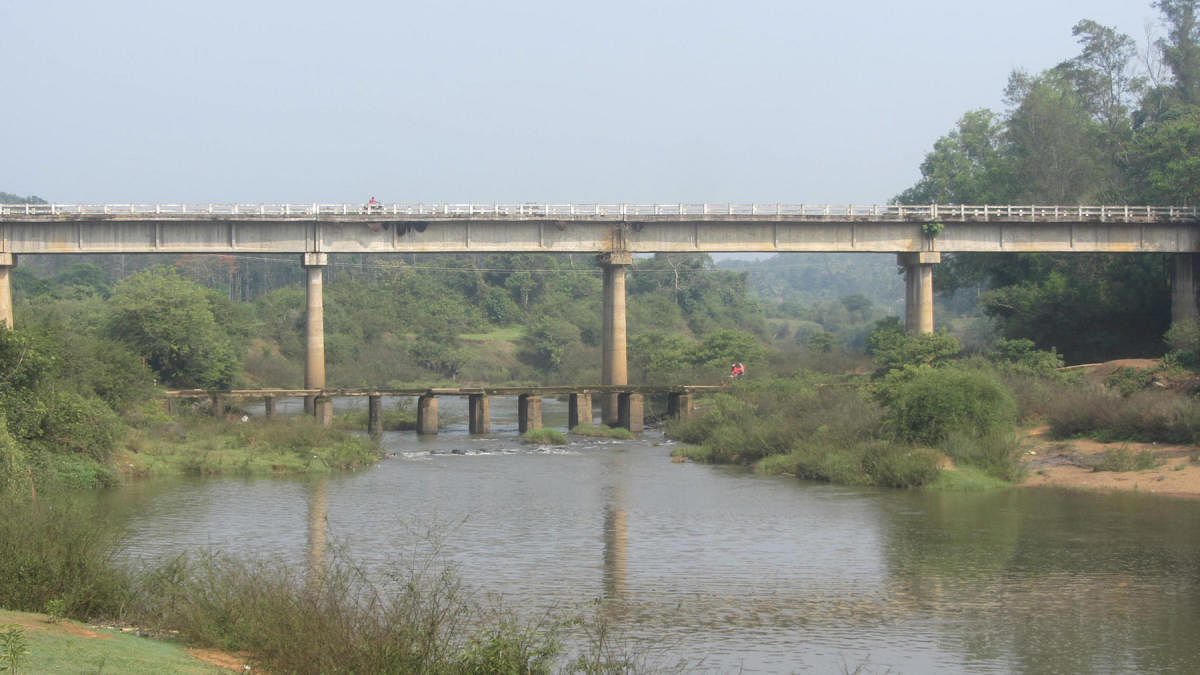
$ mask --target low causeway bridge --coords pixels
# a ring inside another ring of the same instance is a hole
[[[589,204],[516,202],[512,203],[330,204],[326,203],[196,204],[168,203],[70,204],[0,204],[0,324],[13,325],[9,272],[20,255],[99,253],[255,254],[294,253],[306,271],[305,390],[325,391],[322,278],[331,254],[540,252],[545,253],[594,253],[603,273],[602,384],[627,386],[625,273],[635,254],[663,252],[892,252],[906,272],[905,325],[909,331],[926,333],[934,330],[932,273],[944,253],[974,252],[1173,253],[1172,309],[1175,320],[1198,315],[1196,268],[1200,261],[1200,211],[1197,207],[1106,205],[863,205],[725,203]],[[600,393],[605,423],[616,423],[620,393]],[[329,400],[318,393],[306,397],[306,407],[327,420]]]
[[[576,386],[495,386],[435,388],[377,389],[348,388],[312,389],[170,390],[165,393],[169,410],[173,401],[181,399],[211,399],[213,415],[224,414],[226,401],[232,399],[263,399],[265,416],[274,416],[276,400],[280,398],[313,397],[322,404],[315,407],[328,418],[320,420],[327,425],[331,423],[332,407],[323,403],[334,397],[368,397],[368,432],[375,435],[381,432],[382,401],[384,397],[415,397],[417,401],[417,418],[416,431],[420,434],[436,434],[438,430],[437,397],[442,396],[466,396],[469,402],[469,431],[473,434],[485,434],[490,432],[490,396],[516,396],[518,400],[518,425],[520,433],[542,427],[541,402],[544,396],[568,396],[568,429],[593,422],[593,394],[616,395],[618,402],[617,424],[633,432],[644,430],[644,396],[648,394],[666,394],[668,402],[667,415],[683,419],[693,414],[695,394],[722,390],[720,386],[686,385],[667,387],[636,385],[606,385]]]

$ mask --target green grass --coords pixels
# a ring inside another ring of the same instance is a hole
[[[522,441],[526,443],[544,445],[566,445],[568,442],[567,436],[558,430],[547,428],[539,428],[537,429],[531,429],[522,435]]]
[[[177,642],[149,639],[111,629],[94,629],[73,621],[63,621],[53,624],[43,615],[0,610],[0,625],[15,624],[21,626],[29,652],[25,657],[19,673],[108,673],[151,674],[165,673],[198,674],[225,673],[229,671],[204,662],[186,652],[184,647]]]
[[[1093,467],[1093,471],[1099,472],[1103,471],[1116,472],[1141,471],[1157,468],[1161,463],[1150,450],[1144,450],[1136,454],[1125,447],[1107,449],[1099,462]]]
[[[949,492],[971,492],[1010,487],[1010,483],[990,475],[982,469],[967,466],[943,469],[931,483],[925,486],[926,490]]]
[[[571,434],[584,436],[627,440],[635,438],[633,433],[622,427],[611,427],[602,424],[598,426],[587,423],[578,425],[570,430]]]
[[[247,422],[181,417],[172,422],[137,430],[129,435],[119,468],[133,477],[184,475],[254,475],[291,473],[323,473],[336,470],[347,470],[374,463],[380,456],[378,449],[365,437],[321,426],[311,417],[257,418]]]
[[[392,409],[381,411],[381,426],[383,431],[411,431],[416,429],[416,410],[402,409]],[[334,427],[339,430],[352,431],[367,431],[369,416],[367,409],[338,414],[334,419]]]

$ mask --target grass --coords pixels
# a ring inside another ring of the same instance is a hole
[[[479,341],[507,341],[514,342],[520,339],[524,333],[524,327],[517,325],[512,326],[498,328],[486,333],[464,334],[460,334],[459,338],[464,340]]]
[[[1009,487],[1010,483],[990,475],[982,469],[968,466],[942,470],[932,482],[925,486],[926,490],[945,492],[974,492]]]
[[[1123,472],[1147,470],[1157,468],[1161,463],[1150,450],[1144,450],[1135,454],[1126,447],[1106,449],[1099,462],[1093,466],[1093,471],[1098,472],[1106,471],[1113,472]]]
[[[383,431],[411,431],[416,429],[416,412],[405,407],[382,411],[380,422]],[[367,410],[358,410],[338,414],[334,419],[334,428],[349,431],[364,431],[368,429],[369,414]]]
[[[23,631],[28,650],[19,672],[34,673],[98,673],[103,672],[156,675],[160,673],[203,674],[230,672],[225,669],[204,662],[186,651],[184,646],[176,641],[152,640],[111,629],[95,629],[74,621],[49,622],[44,615],[0,610],[0,625],[17,625]]]
[[[363,436],[323,427],[310,417],[255,418],[247,422],[222,420],[203,417],[179,416],[167,422],[135,430],[127,436],[119,467],[125,473],[134,477],[182,475],[252,475],[294,473],[319,473],[352,469],[374,463],[380,456],[378,449]]]
[[[544,428],[532,429],[521,436],[524,443],[543,445],[567,445],[568,441],[567,436],[563,433],[557,430],[543,427]]]
[[[602,424],[597,426],[589,423],[584,423],[570,429],[570,433],[583,436],[627,440],[635,438],[633,433],[622,427],[612,427]]]

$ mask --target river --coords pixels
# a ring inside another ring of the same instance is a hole
[[[652,430],[633,442],[574,438],[564,449],[522,446],[515,430],[515,400],[493,400],[493,434],[476,438],[467,434],[465,402],[450,397],[440,401],[444,429],[435,439],[391,431],[381,440],[391,457],[366,470],[322,478],[229,478],[139,482],[109,494],[112,507],[129,518],[128,555],[151,560],[206,546],[305,563],[334,541],[374,574],[382,574],[413,553],[439,549],[474,591],[496,597],[531,616],[598,606],[653,670],[682,665],[689,672],[908,672],[1196,672],[1200,665],[1200,502],[1135,494],[1112,495],[1026,489],[957,494],[841,487],[752,474],[740,469],[669,462],[671,443]],[[547,399],[543,412],[547,426],[565,427],[566,405]]]

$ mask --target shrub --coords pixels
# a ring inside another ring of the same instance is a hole
[[[568,441],[566,435],[556,429],[544,428],[530,429],[522,435],[522,441],[529,444],[548,445],[567,445]]]
[[[1165,335],[1165,340],[1172,349],[1171,360],[1182,366],[1195,369],[1200,363],[1200,318],[1189,318],[1172,324]]]
[[[955,368],[921,369],[905,381],[897,385],[888,404],[887,422],[896,437],[915,443],[936,444],[945,440],[953,433],[983,436],[1010,428],[1016,422],[1016,405],[1012,394],[990,373],[980,370],[967,370]]]
[[[1099,472],[1103,471],[1116,472],[1141,471],[1156,468],[1160,463],[1151,451],[1145,450],[1135,454],[1126,447],[1107,449],[1098,463],[1093,466],[1093,471]]]
[[[627,429],[620,427],[609,427],[606,425],[595,426],[589,423],[583,423],[569,430],[573,434],[594,437],[619,439],[626,440],[634,438],[634,434]]]

